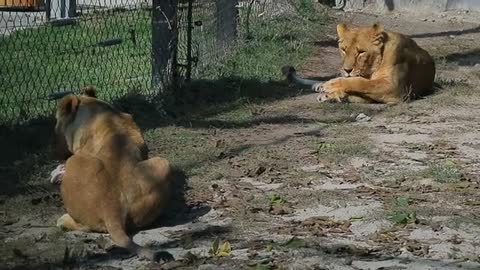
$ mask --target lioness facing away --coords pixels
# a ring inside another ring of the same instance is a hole
[[[165,209],[170,198],[172,182],[171,168],[168,161],[158,157],[148,158],[147,149],[142,134],[130,115],[116,110],[110,105],[96,98],[94,90],[90,89],[80,96],[70,95],[63,97],[58,104],[55,130],[60,142],[60,147],[72,154],[67,160],[64,169],[61,164],[52,174],[52,180],[61,183],[61,194],[67,213],[57,220],[57,226],[67,230],[76,230],[96,232],[108,232],[116,245],[126,248],[142,257],[155,260],[155,254],[152,250],[135,244],[127,234],[127,230],[140,228],[151,224]]]
[[[410,38],[400,33],[385,31],[383,25],[375,24],[371,26],[355,27],[344,24],[337,24],[337,30],[339,47],[342,60],[342,78],[335,78],[324,83],[303,79],[297,76],[294,69],[290,67],[283,67],[284,73],[295,82],[305,85],[309,85],[316,91],[320,93],[317,99],[321,101],[342,101],[347,100],[351,102],[396,104],[400,102],[428,95],[432,92],[435,73],[435,66],[432,57],[414,41]]]

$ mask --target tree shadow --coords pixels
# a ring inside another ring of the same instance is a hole
[[[289,88],[287,83],[279,81],[262,81],[255,79],[244,79],[236,77],[228,77],[215,80],[196,80],[187,87],[174,91],[171,99],[163,96],[147,97],[139,94],[129,94],[112,101],[114,106],[124,112],[131,113],[139,126],[143,131],[154,128],[175,124],[187,125],[192,120],[197,121],[197,126],[212,124],[219,125],[223,124],[215,121],[211,123],[200,120],[224,112],[228,112],[247,104],[258,104],[305,94],[297,89]],[[38,174],[38,168],[47,165],[52,159],[55,121],[52,114],[41,118],[33,119],[21,125],[0,126],[0,146],[2,150],[0,157],[0,179],[2,186],[0,194],[8,197],[25,192],[27,187],[25,181],[29,179],[29,175]],[[245,126],[259,124],[261,120],[250,123],[222,123],[228,126],[240,125]],[[280,123],[280,119],[274,119],[271,121]],[[132,91],[132,93],[137,93],[140,91]]]
[[[44,162],[49,159],[53,138],[54,120],[50,117],[44,117],[32,120],[22,125],[0,126],[0,149],[2,149],[0,156],[0,183],[3,187],[0,190],[0,196],[8,196],[16,194],[25,188],[24,183],[20,180],[29,174],[34,172],[39,162]]]
[[[478,33],[480,32],[480,26],[479,26],[468,29],[462,30],[455,30],[438,32],[430,33],[423,33],[407,35],[408,36],[412,38],[432,38],[434,37],[453,36]],[[321,47],[337,47],[339,42],[335,39],[326,39],[324,40],[314,42],[314,45]],[[385,1],[389,3],[389,0]],[[388,5],[387,3],[387,7],[388,9]]]
[[[278,145],[287,142],[293,138],[304,137],[319,137],[323,136],[322,129],[320,128],[316,128],[310,130],[301,132],[297,132],[290,134],[285,135],[281,137],[270,142],[247,143],[243,144],[237,146],[220,153],[220,155],[210,157],[206,159],[199,159],[183,165],[183,168],[186,170],[196,167],[201,164],[207,162],[214,162],[219,161],[224,159],[228,159],[239,155],[243,152],[248,150],[254,147],[265,146],[263,147]]]
[[[480,49],[474,49],[469,51],[458,53],[452,53],[445,56],[446,61],[462,66],[476,66],[474,65],[480,64]]]
[[[221,123],[215,120],[209,121],[203,119],[223,113],[235,110],[247,104],[261,104],[285,99],[296,96],[309,94],[296,88],[288,87],[288,83],[281,81],[262,81],[255,79],[242,79],[235,77],[227,77],[216,80],[195,80],[188,86],[175,91],[172,98],[166,102],[159,103],[149,100],[143,96],[139,95],[130,95],[116,101],[114,105],[122,111],[132,114],[135,120],[142,130],[146,130],[169,125],[191,126],[193,124],[200,126],[208,127],[208,124],[225,124],[225,126],[240,125],[247,128],[247,123]],[[270,119],[271,121],[280,123],[282,119]],[[252,122],[251,125],[257,125],[261,120],[256,123]]]
[[[384,3],[385,1],[385,6],[386,6],[388,11],[393,11],[395,7],[394,2],[393,0],[385,0]]]
[[[427,33],[415,34],[409,35],[409,37],[414,38],[426,38],[437,37],[448,36],[453,35],[454,36],[458,35],[471,34],[480,32],[480,26],[478,26],[473,28],[462,30],[455,30],[439,32],[431,33]]]
[[[338,40],[334,39],[325,39],[327,40],[315,41],[314,44],[315,46],[324,47],[338,47]]]
[[[189,189],[187,176],[183,170],[179,168],[173,168],[172,176],[174,180],[174,184],[170,187],[172,196],[168,209],[158,219],[148,226],[134,231],[135,232],[142,230],[147,230],[162,227],[170,227],[185,224],[191,222],[208,213],[212,209],[208,206],[202,205],[193,207],[187,204],[185,196],[185,191]]]

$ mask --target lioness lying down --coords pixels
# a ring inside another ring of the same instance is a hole
[[[339,24],[337,26],[338,42],[343,65],[341,72],[344,78],[335,78],[324,83],[300,78],[292,67],[283,67],[282,71],[291,81],[304,86],[312,87],[315,91],[319,92],[318,101],[346,101],[364,103],[382,103],[393,104],[427,95],[432,92],[435,70],[434,61],[428,52],[418,46],[411,38],[399,33],[385,31],[382,25],[376,23],[372,26],[356,27]]]
[[[110,105],[96,98],[94,90],[90,89],[80,96],[70,95],[63,97],[58,104],[55,131],[60,142],[60,146],[72,154],[67,160],[65,166],[61,165],[52,173],[52,181],[61,182],[61,194],[67,213],[58,219],[57,226],[67,230],[76,230],[96,232],[108,232],[116,245],[126,248],[142,257],[155,260],[155,253],[151,250],[135,244],[127,234],[127,230],[138,228],[151,224],[167,206],[172,184],[171,168],[167,160],[157,157],[148,159],[147,148],[141,133],[130,115],[116,110]]]

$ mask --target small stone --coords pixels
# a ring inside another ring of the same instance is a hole
[[[355,118],[355,120],[358,122],[366,122],[371,120],[371,117],[370,117],[363,113],[358,114]]]
[[[262,173],[266,171],[266,168],[262,166],[260,166],[260,168],[259,166],[255,172],[255,175],[258,176],[262,174]]]

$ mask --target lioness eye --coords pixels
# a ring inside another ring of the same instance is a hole
[[[358,54],[362,54],[366,52],[363,50],[357,49]]]

